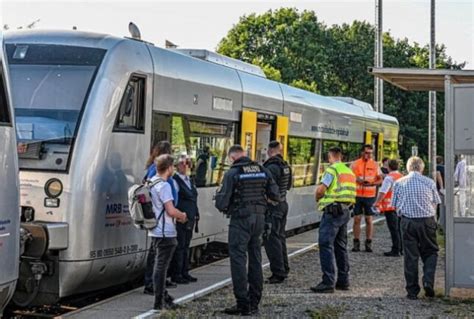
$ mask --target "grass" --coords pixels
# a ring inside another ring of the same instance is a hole
[[[313,310],[311,309],[306,310],[306,313],[313,319],[324,319],[329,318],[331,319],[336,318],[340,318],[345,311],[345,309],[344,305],[340,306],[334,306],[328,305],[322,308]]]

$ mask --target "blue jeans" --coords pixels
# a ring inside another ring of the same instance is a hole
[[[323,284],[335,287],[336,281],[338,285],[349,285],[349,262],[347,250],[347,224],[350,219],[350,213],[349,209],[343,209],[342,214],[335,216],[326,212],[323,214],[319,229],[319,249],[321,268],[323,275]],[[337,282],[336,279],[336,272],[335,267],[337,264]]]

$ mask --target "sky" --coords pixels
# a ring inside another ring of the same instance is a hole
[[[94,1],[58,0],[42,1],[0,0],[0,25],[8,24],[12,29],[40,19],[34,28],[49,29],[71,29],[74,25],[80,30],[111,34],[119,36],[128,36],[128,23],[132,21],[139,26],[143,39],[163,47],[165,39],[169,40],[183,48],[194,48],[214,50],[219,42],[238,21],[241,16],[253,13],[263,13],[269,10],[284,7],[292,7],[302,10],[313,10],[321,21],[328,25],[350,23],[355,20],[363,20],[373,23],[375,19],[375,0],[328,0],[294,1],[223,0],[217,1],[178,0],[172,1],[116,1]],[[474,69],[474,0],[436,0],[436,42],[447,45],[447,54],[457,62],[467,62],[466,69]],[[429,43],[430,21],[430,0],[383,0],[384,31],[389,31],[396,38],[408,38],[410,42],[417,42],[423,45]]]

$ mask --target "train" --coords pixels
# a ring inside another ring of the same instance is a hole
[[[0,145],[0,257],[0,317],[14,292],[19,272],[20,240],[20,217],[19,194],[18,160],[16,153],[16,136],[14,128],[14,122],[12,104],[10,100],[9,87],[7,69],[4,63],[3,42],[3,35],[0,31],[0,141],[2,141]]]
[[[359,156],[360,147],[366,143],[373,144],[378,160],[383,156],[395,157],[398,149],[398,123],[396,118],[373,111],[370,104],[347,97],[326,97],[267,79],[260,67],[205,50],[161,48],[135,37],[117,37],[104,34],[76,31],[29,30],[8,32],[5,36],[5,46],[11,80],[12,100],[15,111],[20,177],[21,228],[29,237],[21,258],[19,279],[14,299],[25,304],[51,304],[65,297],[117,285],[139,277],[143,272],[149,241],[145,232],[135,229],[130,218],[127,201],[127,189],[143,179],[150,148],[159,141],[168,140],[172,145],[174,154],[186,153],[202,168],[194,172],[198,184],[200,214],[199,233],[194,235],[192,247],[195,256],[209,243],[226,243],[228,219],[214,208],[213,196],[230,164],[226,155],[227,149],[235,143],[240,143],[254,160],[262,162],[266,159],[266,147],[271,140],[278,140],[284,145],[284,156],[293,169],[293,189],[288,193],[289,209],[287,232],[316,224],[321,218],[314,201],[314,190],[321,171],[328,165],[326,154],[329,147],[337,144],[342,147],[348,162]]]

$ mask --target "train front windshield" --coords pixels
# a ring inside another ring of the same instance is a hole
[[[19,165],[21,169],[55,170],[62,171],[67,169],[74,139],[77,133],[81,115],[96,73],[105,53],[103,49],[70,46],[35,44],[8,44],[6,48],[9,62],[12,93],[12,100],[15,111],[17,138],[18,142]]]

